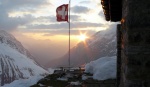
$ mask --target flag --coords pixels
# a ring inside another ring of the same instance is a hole
[[[58,22],[63,21],[68,21],[68,4],[64,4],[62,5],[58,7],[57,6],[56,13],[57,20]]]

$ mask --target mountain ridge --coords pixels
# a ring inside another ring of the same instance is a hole
[[[32,76],[41,75],[45,75],[49,73],[41,67],[34,61],[34,57],[24,48],[20,42],[15,39],[15,37],[10,34],[9,34],[3,30],[0,30],[0,64],[1,62],[0,67],[0,85],[3,86],[5,84],[11,83],[12,81],[20,79],[27,79]]]

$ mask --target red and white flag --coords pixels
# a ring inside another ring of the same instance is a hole
[[[62,5],[58,7],[57,6],[56,13],[57,20],[58,22],[63,21],[68,21],[68,4],[64,4]]]

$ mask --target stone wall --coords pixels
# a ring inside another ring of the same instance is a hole
[[[117,36],[116,35],[117,39],[117,82],[116,80],[117,84],[117,87],[119,87],[119,85],[121,81],[120,82],[121,78],[121,34],[122,36],[121,31],[121,24],[118,24],[117,27],[116,31],[117,30],[116,32]]]
[[[121,47],[121,78],[120,87],[150,87],[150,1],[148,0],[123,0],[122,14],[121,29],[122,34],[121,39],[122,46]]]

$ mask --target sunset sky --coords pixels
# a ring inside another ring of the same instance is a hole
[[[68,23],[66,22],[57,22],[55,17],[56,13],[56,8],[62,4],[66,4],[70,1],[68,0],[1,0],[0,3],[0,29],[6,30],[7,31],[14,35],[24,46],[26,48],[34,54],[38,56],[46,59],[50,58],[51,59],[60,57],[68,51]],[[71,47],[75,46],[80,40],[78,36],[82,33],[86,33],[88,37],[92,35],[98,31],[107,29],[112,23],[108,22],[105,21],[104,18],[101,5],[99,0],[71,0]]]

